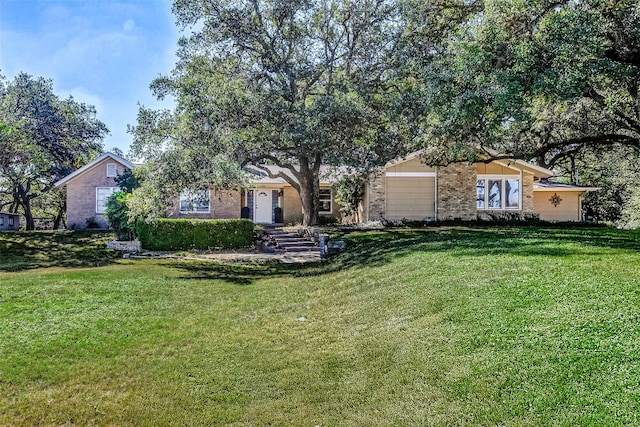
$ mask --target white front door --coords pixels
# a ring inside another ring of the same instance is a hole
[[[254,213],[254,222],[257,223],[269,224],[272,223],[272,210],[273,208],[272,203],[271,190],[259,189],[255,191],[255,195],[254,200],[255,200]]]

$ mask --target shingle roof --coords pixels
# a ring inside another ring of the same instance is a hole
[[[595,191],[601,189],[598,187],[592,187],[580,186],[555,182],[544,179],[534,183],[534,191],[583,191],[581,192]]]

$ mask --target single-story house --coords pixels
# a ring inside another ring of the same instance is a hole
[[[550,170],[519,160],[500,160],[472,163],[457,163],[442,167],[430,167],[422,162],[418,152],[407,157],[387,164],[365,184],[360,216],[365,221],[384,219],[391,220],[440,220],[457,218],[467,220],[510,213],[519,214],[539,214],[543,220],[581,221],[581,201],[584,193],[596,189],[554,183],[548,180],[554,174]],[[214,187],[180,194],[167,214],[171,217],[196,218],[249,218],[259,224],[294,224],[302,221],[301,202],[295,189],[282,178],[271,178],[259,168],[252,168],[255,176],[253,188],[237,190],[221,190]],[[67,227],[72,228],[85,228],[88,218],[93,218],[102,228],[108,225],[104,216],[105,200],[118,188],[114,177],[135,166],[131,162],[111,153],[106,153],[59,181],[54,185],[67,188]],[[339,174],[331,174],[328,166],[321,169],[320,196],[320,215],[340,218],[339,207],[335,200],[332,185]],[[275,174],[287,171],[273,166],[266,166]]]
[[[20,214],[16,213],[4,212],[0,212],[0,231],[9,230],[19,230],[20,226]]]

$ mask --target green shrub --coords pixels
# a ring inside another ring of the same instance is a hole
[[[153,250],[178,250],[224,248],[226,249],[248,247],[252,245],[254,224],[249,219],[216,219],[212,220],[192,219],[159,219],[149,222],[139,221],[136,227],[137,235],[144,249]]]
[[[355,221],[359,223],[360,219],[358,216],[358,208],[364,197],[364,186],[367,180],[367,176],[360,174],[355,174],[342,177],[337,182],[332,185],[335,192],[335,199],[339,206],[340,212],[345,216],[355,216]]]
[[[111,195],[107,200],[106,207],[104,214],[107,217],[109,226],[113,229],[116,235],[116,239],[121,240],[133,240],[135,233],[129,217],[129,210],[126,201],[130,197],[130,193],[126,193],[122,190],[118,190]]]

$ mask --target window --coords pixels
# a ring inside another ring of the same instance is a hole
[[[4,226],[4,215],[0,215],[0,226]]]
[[[520,179],[508,179],[489,177],[478,177],[476,188],[476,205],[477,209],[502,210],[516,210],[520,209]]]
[[[115,177],[117,176],[117,172],[116,165],[115,163],[107,163],[107,177]]]
[[[502,180],[488,180],[488,200],[487,209],[502,209]]]
[[[13,216],[9,216],[8,220],[8,224],[9,226],[13,226],[14,224],[14,218]]]
[[[195,191],[183,191],[180,195],[180,212],[185,213],[206,213],[210,212],[210,190],[199,190]]]
[[[477,208],[480,209],[485,209],[485,180],[483,179],[479,179],[481,180],[477,180],[477,185],[476,189],[477,197]]]
[[[114,192],[119,190],[119,187],[97,187],[96,190],[96,213],[101,214],[105,213],[106,204],[107,200]]]
[[[332,189],[319,189],[319,213],[332,213]]]
[[[517,179],[507,179],[504,181],[505,189],[505,201],[504,205],[505,209],[519,209],[520,205],[520,181]]]

